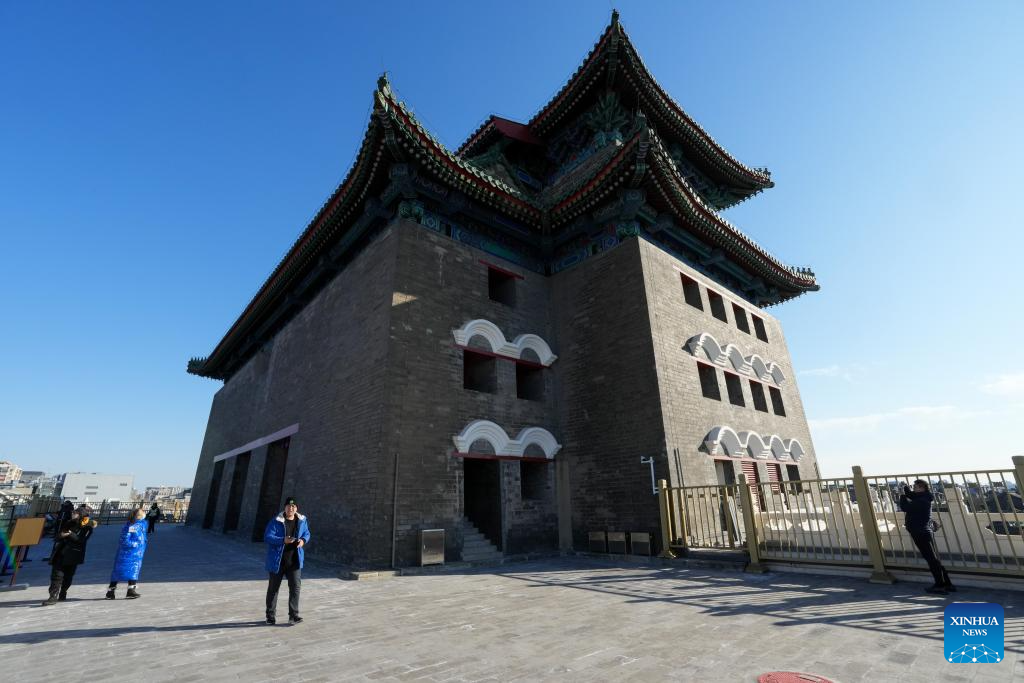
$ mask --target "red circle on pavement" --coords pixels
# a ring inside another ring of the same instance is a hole
[[[828,679],[814,674],[795,672],[769,672],[761,675],[758,679],[758,683],[834,683]]]

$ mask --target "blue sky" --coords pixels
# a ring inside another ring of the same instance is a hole
[[[208,354],[315,211],[344,175],[362,138],[377,74],[386,68],[398,93],[445,144],[454,147],[491,112],[525,121],[553,95],[578,65],[609,20],[608,2],[576,3],[305,3],[52,3],[0,4],[0,407],[0,456],[29,469],[135,472],[138,485],[191,484],[213,393],[221,384],[184,374],[187,359]],[[1011,454],[1023,454],[1024,368],[1020,353],[1023,238],[1019,207],[1024,161],[1024,3],[686,3],[618,2],[624,26],[662,86],[722,144],[745,163],[771,168],[777,187],[725,213],[728,218],[789,264],[814,266],[823,290],[771,310],[784,324],[823,474],[844,476],[855,463],[869,472],[1008,466]]]

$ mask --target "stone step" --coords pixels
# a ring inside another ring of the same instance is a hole
[[[476,545],[463,546],[463,553],[475,553],[477,554],[482,553],[501,554],[499,550],[494,546],[489,544],[485,545],[481,544],[474,544]]]
[[[463,544],[461,556],[464,562],[499,562],[504,559],[504,554],[482,533],[468,519],[462,518],[462,527]]]
[[[470,554],[463,553],[462,557],[462,561],[467,562],[486,562],[495,561],[493,562],[501,561],[505,557],[500,553],[492,553]]]
[[[463,546],[463,552],[474,550],[497,552],[497,548],[491,543],[485,540],[474,540],[472,541],[464,541]]]

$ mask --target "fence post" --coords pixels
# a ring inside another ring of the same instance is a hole
[[[729,545],[730,549],[734,549],[738,536],[732,515],[732,511],[730,507],[730,499],[728,487],[720,487],[720,497],[719,501],[720,515],[724,516]]]
[[[768,570],[761,564],[753,508],[752,486],[747,484],[745,474],[738,474],[739,491],[743,513],[747,547],[750,560],[745,570],[754,573],[763,573]]]
[[[852,466],[854,486],[858,504],[858,510],[861,520],[868,552],[872,563],[872,572],[868,582],[875,583],[890,584],[895,583],[895,579],[886,569],[884,556],[868,485],[864,478],[861,466]]]
[[[1024,455],[1017,455],[1012,457],[1012,461],[1014,466],[1014,471],[1018,495],[1024,495]]]
[[[659,478],[658,483],[658,497],[661,519],[661,538],[662,550],[658,557],[669,559],[673,559],[677,556],[672,552],[670,545],[672,536],[670,508],[667,481]]]

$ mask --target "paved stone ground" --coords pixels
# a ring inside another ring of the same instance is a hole
[[[860,580],[798,575],[747,575],[733,572],[610,564],[593,559],[572,558],[508,565],[494,569],[356,582],[339,580],[333,568],[307,566],[303,588],[303,625],[262,625],[262,602],[266,590],[260,548],[189,528],[162,527],[153,539],[144,564],[139,601],[103,600],[118,529],[101,526],[90,543],[89,557],[66,603],[42,608],[48,567],[37,559],[18,576],[33,585],[28,590],[0,593],[0,678],[21,683],[53,679],[95,681],[338,681],[345,680],[508,681],[564,680],[569,681],[755,681],[758,674],[775,669],[815,672],[841,682],[1024,681],[1024,593],[971,589],[957,595],[960,600],[1002,602],[1006,611],[1007,658],[1000,664],[954,665],[942,660],[942,611],[948,599],[922,594],[920,585],[873,586]],[[284,589],[279,614],[287,615]]]

